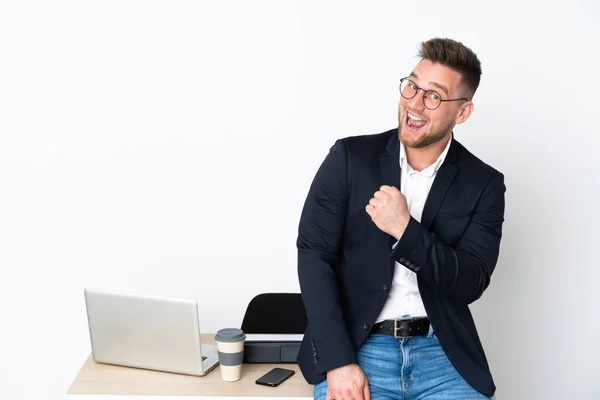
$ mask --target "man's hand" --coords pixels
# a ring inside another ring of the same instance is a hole
[[[352,364],[334,369],[327,372],[327,383],[328,387],[326,400],[370,400],[370,393],[367,380],[363,372],[357,364]]]
[[[366,206],[366,211],[379,229],[399,240],[406,228],[410,220],[410,214],[408,210],[407,202],[405,196],[395,187],[383,185],[374,195]]]

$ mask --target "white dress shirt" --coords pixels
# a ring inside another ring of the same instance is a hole
[[[427,316],[419,291],[416,274],[396,261],[394,274],[390,292],[382,310],[376,322],[391,319],[396,319],[408,315],[412,317]],[[449,149],[452,139],[451,138],[436,162],[421,171],[416,171],[408,164],[404,144],[400,144],[401,192],[406,196],[409,213],[416,220],[420,222],[424,206],[437,172],[443,163]]]

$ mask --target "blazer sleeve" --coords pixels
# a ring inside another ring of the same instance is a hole
[[[441,242],[433,232],[429,232],[418,222],[412,218],[396,246],[390,254],[394,259],[413,271],[433,289],[458,302],[470,304],[479,298],[488,286],[498,258],[504,218],[505,201],[504,197],[505,189],[503,174],[497,172],[488,182],[478,202],[471,220],[458,243],[453,247]]]
[[[317,372],[323,373],[339,367],[357,362],[356,353],[348,333],[341,303],[341,297],[336,274],[342,247],[342,238],[346,216],[348,200],[347,169],[347,153],[343,140],[338,140],[334,145],[320,167],[311,185],[302,211],[297,242],[298,256],[298,275],[303,300],[307,314],[309,328]]]

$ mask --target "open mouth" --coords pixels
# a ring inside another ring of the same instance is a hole
[[[425,119],[418,116],[410,112],[406,112],[406,120],[405,122],[407,127],[413,132],[418,130],[427,124],[427,122]]]

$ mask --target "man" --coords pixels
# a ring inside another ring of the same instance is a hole
[[[453,138],[453,127],[466,121],[474,110],[472,99],[480,81],[481,65],[476,55],[461,43],[448,39],[435,38],[421,44],[419,55],[421,60],[407,78],[401,79],[397,129],[379,134],[345,138],[337,141],[320,167],[311,186],[302,212],[297,243],[299,280],[309,324],[297,360],[307,381],[315,386],[315,399],[482,399],[494,396],[495,386],[468,305],[478,299],[488,286],[497,261],[504,217],[504,176],[477,158]]]

